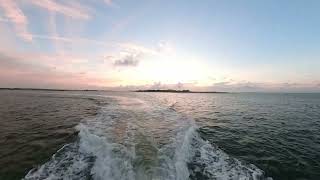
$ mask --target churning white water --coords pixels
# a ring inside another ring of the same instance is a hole
[[[76,128],[79,132],[77,141],[63,146],[56,154],[52,156],[51,160],[31,171],[25,176],[24,180],[43,179],[54,180],[63,179],[67,180],[76,179],[115,180],[161,180],[212,179],[219,179],[223,180],[232,179],[240,179],[244,180],[257,179],[264,179],[262,170],[251,164],[246,164],[236,159],[229,156],[221,150],[200,137],[197,131],[198,128],[193,119],[185,115],[174,110],[174,104],[168,104],[146,98],[142,99],[129,97],[114,97],[105,97],[106,103],[101,105],[99,113],[95,118],[86,120],[79,124]]]

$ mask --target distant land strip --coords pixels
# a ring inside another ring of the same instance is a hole
[[[165,89],[149,89],[145,90],[135,90],[130,92],[157,92],[174,93],[228,93],[230,92],[214,91],[197,91],[183,90]],[[0,88],[0,90],[25,90],[42,91],[110,91],[114,92],[114,90],[104,90],[86,89],[79,89],[81,90],[73,89],[55,89],[37,88]]]
[[[44,89],[40,88],[0,88],[0,90],[27,90],[42,91],[106,91],[104,90],[94,90],[86,89],[80,90],[64,89],[50,89],[42,88]]]
[[[173,93],[228,93],[228,92],[212,91],[198,91],[182,90],[166,89],[165,90],[153,89],[150,89],[146,90],[137,90],[133,92],[158,92]]]

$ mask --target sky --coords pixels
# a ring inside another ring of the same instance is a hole
[[[21,88],[93,89],[129,90],[142,89],[187,89],[203,91],[312,92],[320,92],[320,0],[204,0],[200,1],[192,0],[90,0],[0,0],[0,87]]]

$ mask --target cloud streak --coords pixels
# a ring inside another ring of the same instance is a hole
[[[119,7],[112,1],[114,0],[103,0],[106,5],[110,7]]]
[[[61,36],[53,35],[46,35],[34,34],[30,34],[34,39],[38,39],[51,40],[58,41],[66,43],[78,43],[93,44],[103,46],[110,46],[111,44],[106,43],[102,41],[98,41],[90,39],[84,38],[78,37],[80,38],[74,38]]]
[[[19,7],[15,0],[0,0],[0,6],[1,8],[4,12],[4,14],[8,20],[12,23],[17,34],[22,38],[27,41],[32,41],[32,37],[28,31],[27,27],[28,23],[28,22],[27,18]]]
[[[2,9],[5,18],[0,18],[0,21],[4,22],[8,22],[12,24],[14,28],[16,35],[26,41],[33,41],[33,35],[29,32],[28,28],[29,22],[27,17],[19,6],[21,5],[20,1],[12,0],[0,0],[0,9]],[[22,1],[45,10],[49,13],[57,13],[70,18],[74,19],[78,19],[87,20],[91,18],[88,8],[75,1],[65,1],[69,4],[63,4],[56,1],[50,0],[30,0],[26,1]]]
[[[57,58],[52,57],[48,59],[38,56],[41,60],[46,62],[41,64],[39,63],[32,63],[28,60],[32,56],[21,55],[19,56],[15,55],[11,55],[7,53],[0,52],[0,87],[25,87],[48,88],[56,88],[79,89],[85,88],[90,89],[97,89],[102,87],[107,84],[113,83],[114,80],[97,76],[91,73],[85,73],[76,71],[64,70],[60,68],[55,68],[54,66],[50,65],[50,61]],[[70,64],[74,62],[70,62],[70,58],[68,58],[64,61],[69,61]]]
[[[0,17],[0,21],[3,22],[9,22],[9,20],[4,18]]]
[[[63,15],[78,19],[90,19],[91,17],[89,14],[87,9],[78,4],[73,3],[72,6],[73,7],[62,4],[55,2],[57,1],[47,0],[30,0],[29,2],[34,5],[47,10],[47,11],[59,13]]]

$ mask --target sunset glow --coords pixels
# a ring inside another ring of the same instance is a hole
[[[319,3],[315,0],[309,3],[282,1],[281,5],[287,9],[285,14],[276,1],[255,2],[241,1],[232,4],[222,1],[207,1],[186,3],[177,0],[170,6],[162,1],[110,1],[96,0],[92,1],[28,0],[0,0],[0,33],[1,37],[0,52],[0,87],[66,88],[71,89],[115,89],[146,88],[160,83],[162,88],[168,88],[175,84],[181,88],[186,87],[193,89],[243,91],[307,91],[316,92],[320,90],[319,37],[314,36],[320,25],[317,19]],[[171,7],[180,7],[178,10]],[[308,8],[308,12],[302,10]],[[296,13],[295,9],[301,13]]]

